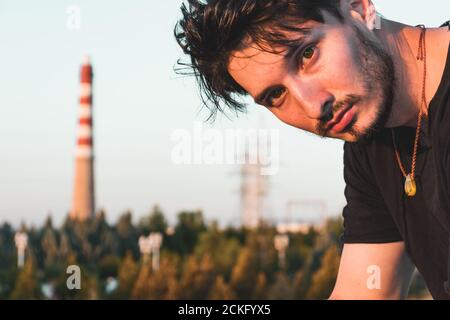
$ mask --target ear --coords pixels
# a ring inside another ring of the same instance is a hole
[[[341,8],[342,12],[346,12],[353,18],[363,23],[370,30],[374,30],[377,20],[376,10],[374,5],[371,0],[341,0]]]

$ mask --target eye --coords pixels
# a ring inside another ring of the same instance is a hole
[[[280,98],[284,95],[285,91],[285,88],[281,87],[279,87],[274,89],[268,94],[268,95],[266,99],[266,105],[269,107],[278,107],[280,104]]]
[[[300,68],[306,65],[310,59],[311,60],[314,57],[316,49],[316,47],[314,46],[309,46],[301,53],[299,66]]]

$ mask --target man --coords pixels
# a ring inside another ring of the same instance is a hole
[[[191,60],[190,66],[197,77],[204,100],[213,113],[225,107],[240,111],[246,107],[239,102],[239,96],[251,95],[256,103],[267,107],[274,115],[287,124],[322,136],[344,140],[344,176],[346,183],[344,217],[343,249],[339,271],[331,299],[398,299],[406,296],[415,265],[422,274],[433,297],[437,299],[450,299],[449,273],[450,231],[450,78],[449,27],[426,29],[422,26],[414,27],[377,17],[374,5],[370,0],[217,0],[203,1],[189,0],[189,6],[182,6],[183,17],[175,29],[175,38]],[[374,288],[367,285],[368,270],[380,270],[381,286]]]

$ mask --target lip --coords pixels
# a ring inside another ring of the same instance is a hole
[[[337,114],[336,114],[335,118],[330,121],[327,126],[327,130],[331,131],[334,133],[339,133],[343,131],[353,120],[355,116],[355,114],[354,105],[352,104],[342,110]]]

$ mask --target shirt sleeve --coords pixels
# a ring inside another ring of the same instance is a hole
[[[345,195],[347,203],[343,210],[344,226],[344,231],[341,237],[342,243],[384,243],[402,241],[402,238],[394,221],[386,206],[375,180],[367,158],[367,154],[362,147],[355,144],[344,143],[344,179],[346,184],[345,191]]]

